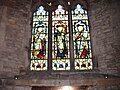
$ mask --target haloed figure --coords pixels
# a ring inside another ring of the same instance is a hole
[[[81,43],[81,39],[82,41],[84,39],[83,32],[83,26],[82,26],[78,24],[76,29],[75,32],[75,46],[76,52],[75,50],[76,58],[78,58],[80,54]]]
[[[60,57],[62,59],[67,55],[68,51],[66,44],[66,40],[65,40],[67,32],[66,31],[66,27],[65,29],[64,25],[57,25],[56,27],[56,31],[54,37],[55,35],[56,40],[57,44],[56,42],[57,48],[57,57]]]

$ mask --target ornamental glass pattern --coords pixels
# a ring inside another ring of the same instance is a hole
[[[62,5],[57,5],[59,6],[55,9],[57,10],[52,11],[52,16],[47,12],[43,6],[39,6],[35,12],[33,12],[32,34],[31,47],[31,58],[30,69],[32,70],[41,71],[48,70],[48,68],[54,70],[54,71],[59,70],[57,71],[64,70],[70,70],[75,68],[75,70],[90,70],[93,68],[92,55],[91,49],[90,34],[88,18],[88,14],[87,11],[82,5],[78,4],[77,4],[74,9],[69,12],[69,14],[67,10],[66,11]],[[49,42],[52,41],[52,46],[48,42],[48,30],[51,29],[51,28],[53,29],[49,31],[49,37],[53,39],[49,41]],[[67,17],[72,15],[71,20]],[[48,47],[51,46],[49,47],[53,47],[49,49],[51,51],[48,51]],[[49,22],[48,20],[51,20],[52,18],[52,23]],[[48,57],[48,52],[50,56],[52,53],[52,56]],[[68,22],[72,23],[72,26],[70,23],[68,26]],[[73,32],[69,32],[69,28],[71,31]],[[50,65],[52,65],[52,69],[51,67]],[[69,41],[74,41],[72,42]],[[69,55],[74,55],[72,56]],[[52,28],[51,26],[52,24]],[[49,29],[48,27],[49,25]]]
[[[31,50],[31,64],[30,66],[31,70],[47,70],[48,63],[47,65],[48,59],[48,12],[44,10],[44,7],[43,6],[39,6],[35,12],[33,14],[33,22],[32,35]]]
[[[57,9],[52,13],[52,41],[53,39],[52,44],[52,69],[55,70],[70,70],[70,61],[69,46],[69,37],[68,22],[68,12],[64,10],[62,6],[60,4]]]
[[[92,69],[92,59],[91,48],[90,37],[90,33],[88,19],[87,10],[82,7],[83,6],[79,4],[74,8],[76,9],[72,10],[72,19],[73,29],[73,33],[74,49],[74,58],[75,62],[74,60],[75,68],[77,70],[87,70]]]

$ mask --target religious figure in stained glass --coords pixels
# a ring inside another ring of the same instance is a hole
[[[52,66],[53,64],[53,70],[69,70],[70,68],[69,52],[69,38],[68,23],[68,12],[64,10],[62,6],[60,5],[59,4],[58,9],[56,9],[53,13],[52,19],[53,23],[53,32],[52,30],[53,34],[52,36],[53,40],[53,58],[52,63],[53,61]]]
[[[68,47],[65,45],[67,44],[66,41],[67,27],[66,24],[61,22],[60,20],[59,22],[55,23],[56,27],[55,25],[55,31],[54,35],[55,41],[57,41],[55,45],[56,48],[57,46],[57,55],[56,53],[57,57],[60,57],[62,59],[68,55]]]
[[[52,12],[52,16],[49,18],[52,18],[52,23],[50,23],[48,21],[48,13],[43,6],[39,6],[35,12],[33,14],[32,34],[31,51],[31,60],[30,69],[33,70],[41,71],[46,70],[49,68],[47,67],[51,65],[50,61],[51,62],[52,61],[52,70],[69,70],[71,69],[70,66],[71,61],[70,52],[73,53],[74,58],[74,62],[75,70],[89,70],[93,68],[92,57],[91,48],[90,37],[90,33],[88,19],[87,10],[82,7],[83,6],[79,4],[75,6],[74,10],[71,11],[72,17],[72,25],[68,26],[68,21],[70,21],[68,17],[68,11],[65,10],[63,6],[59,5],[58,6],[56,10]],[[51,30],[49,31],[50,35],[52,34],[52,51],[49,51],[49,53],[52,53],[52,58],[48,57],[48,47],[50,45],[48,42],[48,31],[50,29],[51,27],[51,25],[50,26],[50,28],[48,29],[48,24],[52,24],[52,32],[51,31]],[[74,46],[74,52],[70,51],[70,48],[73,48],[69,46],[69,39],[69,37],[71,42],[72,40],[73,38],[73,44],[75,44],[70,46]],[[73,35],[69,35],[70,32],[69,31],[68,27],[74,27],[72,28],[73,32],[72,31]],[[48,58],[49,58],[50,62],[48,62]],[[50,65],[48,65],[49,63]]]
[[[33,14],[33,21],[32,36],[31,51],[31,70],[47,70],[47,63],[48,55],[47,57],[48,53],[48,46],[47,48],[48,40],[48,12],[44,10],[44,7],[43,6],[39,6],[37,10],[37,12],[36,10]]]
[[[91,52],[90,37],[90,33],[89,29],[88,20],[87,12],[86,10],[82,8],[82,6],[78,4],[72,12],[72,17],[73,29],[73,33],[74,47],[74,51],[75,65],[75,69],[78,70],[87,70],[92,69],[92,57]]]

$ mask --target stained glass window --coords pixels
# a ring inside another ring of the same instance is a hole
[[[32,35],[31,50],[31,64],[30,66],[31,70],[47,70],[47,68],[48,64],[47,66],[48,58],[48,12],[44,10],[44,7],[43,6],[39,6],[35,12],[33,14],[33,22]]]
[[[79,70],[89,70],[93,68],[92,57],[91,47],[90,38],[90,33],[88,20],[88,16],[87,11],[82,5],[78,4],[79,5],[76,5],[74,9],[70,11],[65,10],[65,9],[62,5],[58,5],[58,7],[54,10],[52,12],[51,10],[55,8],[47,9],[51,12],[48,13],[43,6],[39,6],[35,12],[33,12],[33,17],[32,32],[31,51],[31,60],[30,69],[33,70],[39,71],[48,70],[48,69],[56,71],[57,70],[74,70],[72,69]],[[48,39],[48,33],[49,35],[49,42]],[[48,32],[49,29],[49,34]],[[49,45],[49,50],[48,48]],[[68,23],[69,21],[69,25]],[[52,31],[51,29],[52,27]]]
[[[87,12],[79,3],[72,12],[72,17],[73,29],[73,33],[74,49],[74,56],[75,62],[74,60],[75,65],[75,69],[78,70],[87,70],[92,69],[92,60],[90,40],[90,34],[88,22],[88,17]]]
[[[64,10],[62,6],[60,4],[57,9],[54,11],[53,10],[52,17],[52,23],[53,21],[52,26],[52,41],[53,39],[52,44],[52,69],[55,70],[70,70],[70,63],[69,48],[69,37],[68,22],[68,12]]]

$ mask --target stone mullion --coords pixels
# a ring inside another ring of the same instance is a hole
[[[68,10],[68,18],[69,32],[69,39],[70,43],[69,41],[70,51],[70,69],[72,70],[76,69],[74,67],[74,49],[73,36],[73,32],[72,27],[73,29],[72,24],[72,15],[71,10]]]
[[[48,70],[52,70],[52,11],[49,11],[49,16],[48,29]]]

